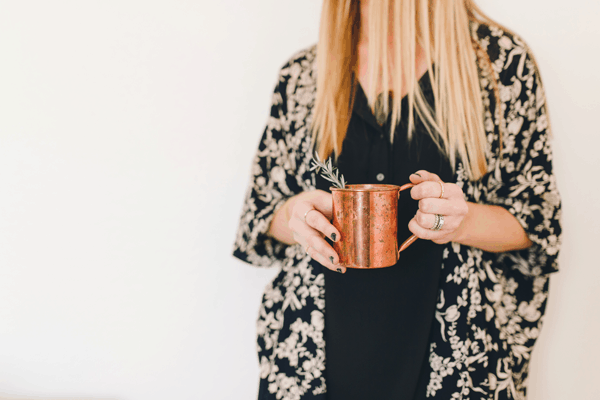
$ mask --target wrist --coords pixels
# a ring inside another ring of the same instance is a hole
[[[468,210],[460,224],[458,228],[456,229],[454,237],[452,241],[461,244],[465,244],[466,241],[468,241],[469,225],[473,210],[473,203],[467,202],[466,203]]]
[[[293,197],[288,198],[282,207],[284,212],[285,221],[288,222],[291,220],[292,209],[295,201],[295,196],[291,196]]]

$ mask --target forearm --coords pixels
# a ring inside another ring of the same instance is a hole
[[[501,252],[524,249],[530,247],[532,243],[523,228],[513,215],[508,211],[500,206],[479,204],[467,202],[469,210],[457,232],[457,237],[452,241],[465,245],[476,247],[485,251],[497,253]]]
[[[267,235],[283,243],[290,245],[296,243],[293,237],[293,233],[289,227],[290,213],[293,206],[293,201],[295,201],[295,196],[286,201],[275,213],[274,217],[271,222]]]
[[[508,251],[529,248],[532,244],[523,228],[512,214],[500,206],[479,204],[468,202],[469,210],[457,232],[456,238],[451,241],[465,245],[479,248],[485,251],[498,253]],[[276,212],[268,230],[267,234],[279,241],[289,245],[298,243],[293,239],[293,233],[289,226],[290,214],[297,196],[294,196],[286,201]]]

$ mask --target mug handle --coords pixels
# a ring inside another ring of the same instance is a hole
[[[413,234],[407,239],[402,243],[398,251],[397,257],[399,260],[400,256],[400,253],[407,248],[419,238],[417,236]],[[398,193],[398,200],[400,197],[400,192],[404,190],[409,189],[415,186],[415,185],[411,183],[407,183],[409,184],[402,185],[399,190]]]

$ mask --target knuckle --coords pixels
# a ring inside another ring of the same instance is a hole
[[[451,232],[457,229],[457,224],[454,219],[452,219],[450,220],[445,222],[444,227],[443,225],[442,231]]]
[[[421,192],[419,185],[417,185],[410,190],[410,195],[412,199],[416,200],[420,198]]]
[[[455,184],[447,184],[449,185],[449,189],[454,195],[462,197],[464,194],[463,190],[457,185]]]
[[[455,215],[461,215],[462,213],[462,206],[459,204],[454,204],[452,208],[452,214]]]
[[[419,205],[419,209],[426,213],[431,213],[432,210],[433,212],[433,204],[431,200],[427,198],[420,200]]]
[[[465,201],[462,207],[462,210],[461,215],[467,215],[469,210],[469,208],[466,202]]]

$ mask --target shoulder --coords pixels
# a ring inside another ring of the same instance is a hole
[[[316,51],[317,45],[313,44],[294,53],[285,63],[280,70],[280,74],[284,76],[290,76],[298,74],[299,72],[309,70],[314,68],[316,64]]]
[[[516,33],[506,30],[499,26],[484,24],[475,24],[472,28],[476,39],[480,47],[486,54],[497,78],[501,84],[511,84],[515,79],[522,80],[528,80],[534,75],[538,73],[537,68],[533,54],[524,39]]]
[[[277,84],[274,95],[273,103],[282,105],[284,114],[292,113],[296,114],[300,117],[306,115],[314,102],[316,97],[316,51],[317,45],[315,44],[295,52],[283,65],[279,71]]]
[[[317,45],[314,44],[310,46],[297,51],[284,63],[279,72],[279,80],[280,84],[285,84],[288,93],[292,93],[295,92],[294,88],[298,86],[304,86],[304,87],[316,85],[316,51]]]

